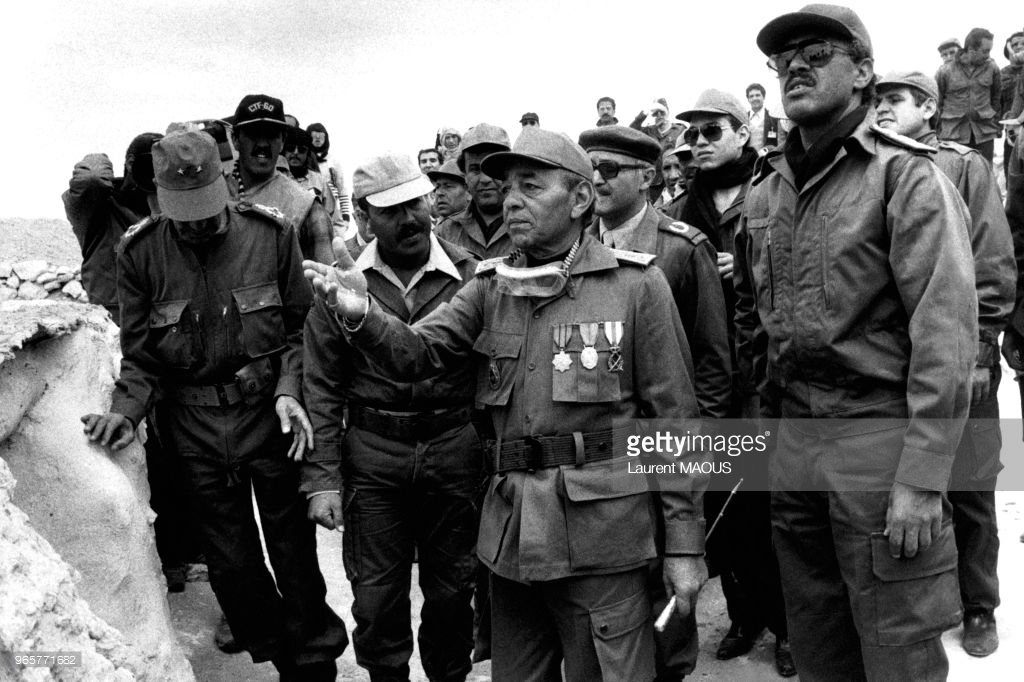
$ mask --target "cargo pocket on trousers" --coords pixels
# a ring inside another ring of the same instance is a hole
[[[654,644],[653,633],[650,629],[652,620],[648,595],[644,590],[626,599],[611,605],[592,610],[590,616],[593,642],[604,682],[652,679],[654,675]]]
[[[874,586],[876,642],[878,646],[905,646],[941,635],[945,630],[958,624],[962,617],[957,576],[957,554],[952,524],[945,524],[929,548],[912,559],[894,558],[890,555],[888,538],[881,533],[871,534],[871,554],[873,574],[877,580]]]
[[[282,313],[282,301],[277,284],[273,282],[231,290],[240,316],[242,329],[241,340],[247,355],[254,358],[270,354],[285,348],[287,342]]]

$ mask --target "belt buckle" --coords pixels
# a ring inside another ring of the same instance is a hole
[[[221,384],[216,384],[214,387],[221,407],[227,407],[230,405],[228,399],[224,386]]]
[[[542,468],[543,460],[543,444],[538,437],[530,435],[523,438],[524,445],[526,446],[526,464],[528,473],[534,474],[537,469]]]

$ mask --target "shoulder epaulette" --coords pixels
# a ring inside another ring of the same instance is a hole
[[[489,275],[494,273],[498,264],[505,259],[502,257],[497,257],[488,259],[478,262],[474,275],[475,276]]]
[[[667,232],[681,236],[687,239],[694,245],[698,245],[707,240],[707,236],[700,230],[681,221],[672,221],[674,222],[661,224],[659,228]]]
[[[953,141],[944,140],[939,142],[939,148],[942,149],[954,151],[963,156],[965,156],[976,151],[967,146]]]
[[[628,251],[613,248],[610,249],[620,263],[626,263],[643,267],[649,266],[655,260],[656,255],[647,253]]]
[[[282,228],[287,227],[287,219],[281,210],[276,207],[245,201],[237,203],[235,207],[237,211],[242,214],[255,214],[271,220],[274,224]]]
[[[768,161],[768,159],[783,153],[781,147],[777,147],[764,156],[759,156],[755,161],[753,172],[753,177],[752,184],[755,185],[759,183],[776,170]]]
[[[159,217],[151,215],[131,226],[122,236],[117,248],[120,251],[124,249],[142,233],[146,231],[158,222]]]
[[[893,144],[918,153],[934,154],[936,150],[931,147],[910,138],[880,127],[875,124],[871,124],[869,128],[875,135]]]

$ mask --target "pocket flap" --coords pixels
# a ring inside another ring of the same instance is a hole
[[[262,310],[269,307],[282,305],[280,294],[276,283],[266,283],[232,290],[232,294],[240,313],[245,314]]]
[[[628,473],[626,461],[618,460],[610,460],[578,467],[569,464],[561,468],[566,496],[573,502],[610,499],[649,492],[646,477],[642,474]]]
[[[650,615],[649,609],[639,602],[638,598],[634,596],[614,604],[590,611],[590,617],[593,634],[599,639],[607,641],[621,636],[632,631],[645,624]],[[641,594],[641,599],[647,599],[646,594]]]
[[[770,220],[768,216],[764,217],[747,217],[746,224],[749,229],[757,229],[766,228],[768,225]]]
[[[938,574],[957,569],[957,553],[952,524],[948,524],[942,527],[938,536],[927,550],[921,551],[912,559],[892,557],[889,551],[889,540],[881,533],[873,533],[871,537],[872,563],[873,571],[878,579],[887,582],[910,580]]]
[[[151,311],[149,319],[149,324],[151,328],[160,328],[176,324],[180,321],[181,315],[191,300],[180,300],[160,302],[154,302]]]
[[[476,340],[473,347],[474,351],[488,357],[495,358],[515,358],[519,356],[522,343],[522,336],[517,334],[511,334],[485,329]]]

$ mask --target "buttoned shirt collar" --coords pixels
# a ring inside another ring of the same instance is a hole
[[[647,206],[645,203],[638,212],[633,216],[620,225],[614,228],[608,228],[603,218],[599,218],[599,235],[601,242],[614,248],[618,244],[625,244],[630,242],[634,233],[640,224],[645,213]]]
[[[439,271],[451,277],[457,281],[463,281],[460,273],[441,245],[432,231],[429,235],[430,245],[430,251],[428,259],[409,281],[408,285],[403,284],[401,280],[390,266],[384,262],[379,253],[377,239],[373,239],[362,252],[356,261],[356,267],[361,271],[372,269],[377,271],[387,280],[399,289],[402,294],[408,309],[412,312],[414,301],[415,287],[428,272]]]

